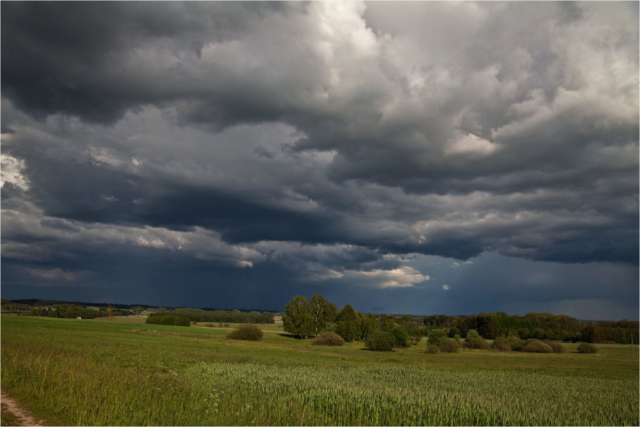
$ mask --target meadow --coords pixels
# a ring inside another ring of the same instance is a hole
[[[540,354],[463,349],[458,353],[425,354],[425,341],[409,348],[383,353],[364,350],[361,342],[346,343],[343,347],[312,347],[310,340],[296,340],[273,325],[260,342],[226,340],[227,329],[196,326],[190,328],[144,324],[142,318],[114,321],[105,319],[85,320],[23,317],[2,317],[2,390],[48,424],[71,425],[639,425],[638,345],[634,349],[629,345],[600,345],[598,354],[576,354],[577,345],[567,344],[568,354]]]

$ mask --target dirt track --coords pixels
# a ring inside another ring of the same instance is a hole
[[[40,426],[42,425],[40,421],[37,421],[33,418],[22,408],[18,405],[16,401],[12,399],[5,394],[1,392],[1,402],[7,407],[7,411],[13,414],[20,421],[21,425],[26,426]]]

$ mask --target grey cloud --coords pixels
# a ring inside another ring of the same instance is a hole
[[[490,250],[514,257],[566,263],[611,262],[638,264],[638,4],[556,3],[94,3],[2,3],[3,210],[3,257],[22,262],[52,262],[53,258],[78,259],[82,236],[91,236],[142,257],[155,253],[178,253],[182,263],[190,257],[230,265],[279,265],[277,272],[303,282],[305,276],[327,279],[351,271],[399,271],[414,253],[468,259]],[[178,235],[192,243],[188,251],[174,251]],[[99,256],[109,245],[88,246],[87,256]],[[18,215],[27,216],[34,229],[19,224]],[[123,237],[128,233],[148,245]],[[203,249],[211,238],[213,251]]]

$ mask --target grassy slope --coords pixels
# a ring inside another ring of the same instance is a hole
[[[603,345],[599,354],[591,355],[576,354],[572,344],[568,354],[525,354],[467,350],[456,354],[425,355],[424,344],[390,353],[376,353],[363,350],[360,342],[350,343],[341,348],[314,347],[309,341],[294,340],[284,334],[268,333],[261,342],[242,342],[225,340],[227,331],[200,327],[190,328],[99,320],[85,321],[21,317],[2,317],[2,389],[27,405],[39,417],[57,424],[190,425],[249,423],[249,418],[233,418],[244,406],[243,402],[227,402],[228,411],[214,419],[202,401],[208,393],[194,374],[196,367],[218,369],[221,363],[246,363],[265,366],[264,372],[293,366],[306,368],[319,378],[336,368],[346,369],[357,377],[366,373],[363,369],[388,367],[459,374],[520,374],[539,382],[543,379],[556,378],[568,387],[575,387],[564,379],[589,380],[590,386],[606,388],[607,382],[621,390],[623,402],[636,415],[638,408],[638,362],[631,360],[631,346]],[[314,422],[296,409],[290,409],[273,418],[258,418],[258,423],[295,424]],[[356,422],[351,418],[323,418],[322,424]],[[460,424],[460,415],[450,421],[439,419],[442,424]],[[630,418],[616,422],[638,424],[638,419]]]

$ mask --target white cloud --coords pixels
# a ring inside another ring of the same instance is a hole
[[[377,286],[383,288],[405,288],[414,287],[417,283],[421,283],[430,280],[429,275],[424,275],[414,268],[407,266],[403,266],[390,270],[377,269],[369,271],[364,271],[348,270],[344,272],[345,277],[363,281]]]
[[[25,166],[24,160],[16,158],[3,152],[0,156],[1,160],[0,166],[1,168],[1,186],[8,182],[24,190],[29,190],[29,184],[22,172]],[[5,143],[5,138],[11,138],[10,134],[2,135],[3,143]]]

